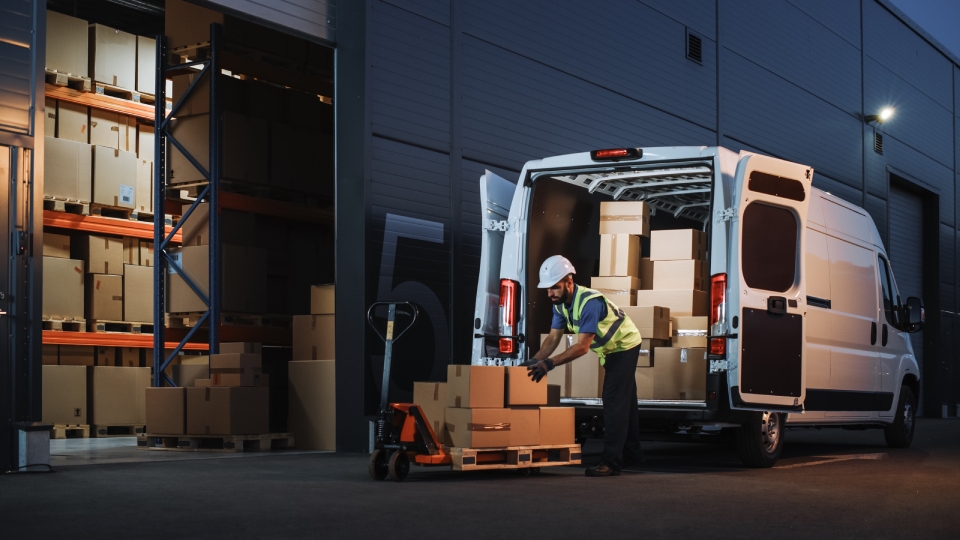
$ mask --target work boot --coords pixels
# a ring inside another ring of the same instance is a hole
[[[620,476],[621,471],[612,469],[607,465],[602,462],[600,464],[594,467],[588,468],[585,471],[585,476],[594,477]]]

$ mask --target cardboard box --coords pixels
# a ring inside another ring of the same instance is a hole
[[[141,240],[139,245],[140,247],[140,265],[150,267],[154,266],[154,245],[152,241]]]
[[[126,150],[126,148],[122,148],[120,143],[121,139],[121,115],[117,113],[97,108],[91,108],[89,125],[90,133],[90,144],[94,146],[99,146],[106,147],[117,150]],[[126,130],[126,118],[124,115],[123,128],[125,134]],[[126,144],[125,137],[124,144]]]
[[[136,64],[137,60],[136,43],[137,36],[98,24],[91,24],[89,28],[89,54],[88,71],[92,80],[124,89],[131,90],[136,90]]]
[[[561,392],[561,386],[553,384],[548,384],[548,391],[547,406],[552,407],[560,406]]]
[[[151,387],[151,368],[107,367],[89,367],[87,392],[90,423],[103,426],[146,425],[145,389]]]
[[[335,284],[327,284],[325,285],[315,285],[311,286],[311,314],[335,314]]]
[[[116,347],[98,346],[93,348],[94,354],[94,366],[117,366],[118,352]],[[131,366],[135,368],[140,366]]]
[[[124,247],[123,240],[119,238],[90,235],[76,236],[72,243],[75,257],[83,260],[86,264],[86,272],[90,274],[106,274],[123,275],[123,259]]]
[[[153,161],[155,158],[155,133],[152,126],[144,125],[137,125],[137,155],[138,159]]]
[[[336,381],[334,360],[317,360],[315,361],[292,361],[288,363],[289,391],[289,406],[288,429],[296,436],[296,448],[301,449],[324,450],[336,450]]]
[[[123,276],[119,275],[95,274],[87,274],[86,279],[85,294],[86,302],[86,318],[105,321],[123,321]]]
[[[638,399],[650,400],[654,399],[654,376],[655,370],[651,367],[638,367],[636,371],[635,382],[636,380]]]
[[[638,306],[634,307],[623,307],[622,310],[631,320],[640,332],[642,339],[645,341],[649,339],[666,340],[670,338],[670,309],[658,306]]]
[[[78,77],[87,77],[88,69],[88,21],[68,16],[54,11],[47,10],[45,67],[50,70]]]
[[[445,445],[450,447],[467,448],[493,448],[510,446],[512,433],[511,432],[512,410],[504,408],[463,408],[447,407],[445,411],[446,436]]]
[[[59,345],[42,344],[42,365],[59,365]]]
[[[530,378],[527,367],[505,367],[505,403],[506,407],[523,406],[538,406],[547,404],[547,388],[548,380],[542,380],[538,383]]]
[[[154,210],[154,175],[153,160],[137,159],[136,163],[136,180],[135,203],[135,211],[142,212],[153,214]]]
[[[160,387],[156,388],[146,388],[145,393],[146,415],[146,432],[153,434],[180,435],[186,434],[186,388],[180,387]]]
[[[487,408],[504,408],[505,368],[496,366],[449,365],[447,372],[448,394],[447,407],[476,409]]]
[[[72,366],[95,366],[96,356],[95,348],[90,346],[83,346],[61,345],[59,353],[59,365]]]
[[[221,244],[222,262],[222,310],[226,312],[261,313],[265,312],[267,291],[263,285],[266,280],[266,251],[258,248]],[[191,289],[172,266],[168,266],[168,312],[175,313],[197,312],[206,311],[206,305]],[[189,246],[180,249],[177,254],[183,269],[204,294],[208,294],[209,272],[209,246]]]
[[[257,237],[255,214],[225,209],[221,209],[220,217],[221,243],[239,245],[250,245],[252,240]],[[209,245],[209,203],[200,203],[183,223],[181,228],[182,234],[182,241],[184,246],[194,246]]]
[[[644,338],[642,341],[639,352],[638,361],[638,367],[652,367],[655,362],[654,352],[657,347],[670,347],[671,343],[669,339],[650,339]]]
[[[707,371],[706,349],[700,348],[683,349],[682,348],[655,348],[654,399],[675,400],[705,400],[705,386]]]
[[[134,210],[136,196],[136,153],[99,146],[93,146],[93,203]]]
[[[638,306],[660,306],[669,308],[671,316],[704,316],[708,314],[709,308],[709,299],[707,293],[702,291],[684,290],[642,290],[637,292],[636,302]]]
[[[182,364],[172,366],[172,378],[174,382],[178,387],[187,388],[197,386],[195,382],[199,379],[207,380],[209,383],[213,383],[209,378],[209,366],[206,362],[202,364]],[[208,387],[213,384],[207,384]]]
[[[119,149],[136,154],[138,141],[137,136],[137,120],[134,116],[119,115]]]
[[[443,382],[414,382],[413,397],[413,403],[420,405],[426,418],[427,423],[431,426],[438,440],[442,443],[445,439],[445,410],[448,399],[448,394],[447,383]]]
[[[665,260],[657,262],[654,268],[654,281],[653,288],[657,290],[688,289],[706,291],[708,283],[704,271],[705,263],[699,260]]]
[[[50,137],[45,137],[44,164],[44,195],[60,200],[89,202],[91,196],[92,176],[92,155],[90,146],[84,143]]]
[[[156,40],[154,39],[142,36],[137,36],[136,79],[136,91],[144,93],[154,95],[156,91],[155,87],[156,83]]]
[[[84,319],[84,262],[80,260],[55,257],[43,257],[42,290],[42,316],[58,319]]]
[[[262,343],[244,342],[226,342],[220,344],[220,354],[262,354]]]
[[[650,233],[650,206],[641,201],[617,201],[615,202],[601,202],[600,209],[600,234],[628,234],[647,237]]]
[[[85,144],[89,144],[89,108],[85,106],[65,101],[58,102],[57,117],[57,138]]]
[[[219,12],[192,4],[184,0],[166,0],[165,5],[165,31],[167,35],[168,51],[181,47],[210,41],[210,25],[214,23],[224,25],[226,16]]]
[[[44,136],[52,137],[56,137],[57,117],[57,100],[50,98],[45,98],[44,103]]]
[[[187,395],[187,433],[201,435],[212,434],[225,435],[264,434],[269,432],[269,387],[195,387],[186,389]]]
[[[626,276],[639,277],[639,269],[640,247],[639,237],[626,234],[619,234],[615,235],[601,235],[600,262],[600,276]]]
[[[127,322],[141,322],[152,323],[154,319],[153,308],[153,279],[154,271],[153,267],[126,265],[124,269],[123,288],[123,320]]]
[[[300,360],[332,360],[336,359],[335,340],[335,315],[299,315],[293,317],[293,359]]]
[[[269,147],[269,128],[266,121],[225,111],[222,115],[222,178],[266,185],[268,177],[268,152],[263,150]],[[205,114],[193,116],[179,117],[172,123],[171,133],[184,147],[191,150],[196,161],[205,169],[209,170],[209,116]],[[204,180],[203,176],[180,152],[172,147],[169,155],[169,184],[179,184]]]
[[[618,307],[632,306],[635,302],[636,291],[639,289],[640,281],[638,278],[631,276],[623,276],[619,277],[609,276],[591,277],[591,287],[604,294],[604,296]]]
[[[43,365],[42,370],[42,412],[41,417],[44,422],[56,425],[80,425],[87,424],[87,396],[86,367],[75,366]]]
[[[129,265],[139,265],[139,240],[131,237],[123,237],[121,240],[123,245],[122,252],[122,263],[124,266]]]
[[[690,229],[683,229],[679,230],[658,230],[651,233],[651,244],[650,259],[655,262],[669,260],[686,260],[690,259],[705,260],[706,256],[706,235],[701,231]]]
[[[116,350],[117,365],[124,367],[152,367],[152,357],[148,360],[145,356],[145,349],[133,347],[117,347]]]
[[[708,316],[681,316],[677,317],[671,317],[672,334],[678,336],[707,336],[709,328],[709,320]]]
[[[540,421],[540,445],[566,445],[575,443],[575,409],[572,407],[540,407],[539,411]]]
[[[569,364],[570,376],[570,397],[593,398],[600,397],[602,393],[602,381],[601,374],[604,369],[600,366],[599,359],[594,351],[591,350],[583,356],[576,359]],[[570,334],[569,342],[572,344],[574,336]]]
[[[210,354],[209,367],[210,378],[213,386],[239,387],[244,386],[262,386],[262,359],[260,354]]]
[[[194,387],[201,388],[208,388],[212,386],[212,380],[210,379],[196,379],[194,382]]]
[[[509,446],[536,446],[540,445],[540,411],[537,406],[532,408],[510,408],[510,441]]]
[[[66,235],[44,232],[43,235],[43,257],[53,257],[69,259],[71,254],[70,249],[70,236]]]

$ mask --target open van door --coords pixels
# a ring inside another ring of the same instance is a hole
[[[737,355],[729,381],[733,408],[798,413],[804,403],[806,384],[805,331],[806,287],[804,272],[805,231],[812,184],[813,169],[807,166],[755,154],[744,154],[738,165],[735,185],[739,187],[739,200],[735,210],[737,226],[733,230],[733,254],[729,289],[733,330],[738,336],[730,353]]]
[[[515,184],[487,170],[480,178],[480,196],[482,208],[482,231],[479,276],[475,306],[474,335],[472,354],[472,364],[482,364],[481,360],[498,356],[500,327],[499,320],[500,275],[502,251],[505,235],[508,229],[508,218],[512,201],[516,188]]]

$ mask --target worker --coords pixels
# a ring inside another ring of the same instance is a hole
[[[604,427],[604,446],[601,463],[585,470],[586,476],[600,477],[621,475],[622,466],[638,465],[642,457],[639,439],[639,423],[636,382],[635,378],[641,342],[640,332],[627,315],[600,292],[574,284],[575,268],[568,259],[558,254],[546,259],[540,267],[538,288],[547,289],[547,294],[553,304],[553,320],[550,333],[532,359],[524,363],[532,379],[538,382],[554,368],[576,360],[592,350],[596,353],[605,372],[602,392]],[[552,357],[566,330],[576,335],[576,343],[558,355]]]

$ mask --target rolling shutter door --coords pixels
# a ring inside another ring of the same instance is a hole
[[[922,216],[923,204],[920,197],[910,192],[891,185],[889,197],[889,256],[899,293],[904,302],[907,297],[915,296],[925,300],[923,293],[923,241]],[[910,335],[913,348],[922,372],[923,372],[923,331]]]

